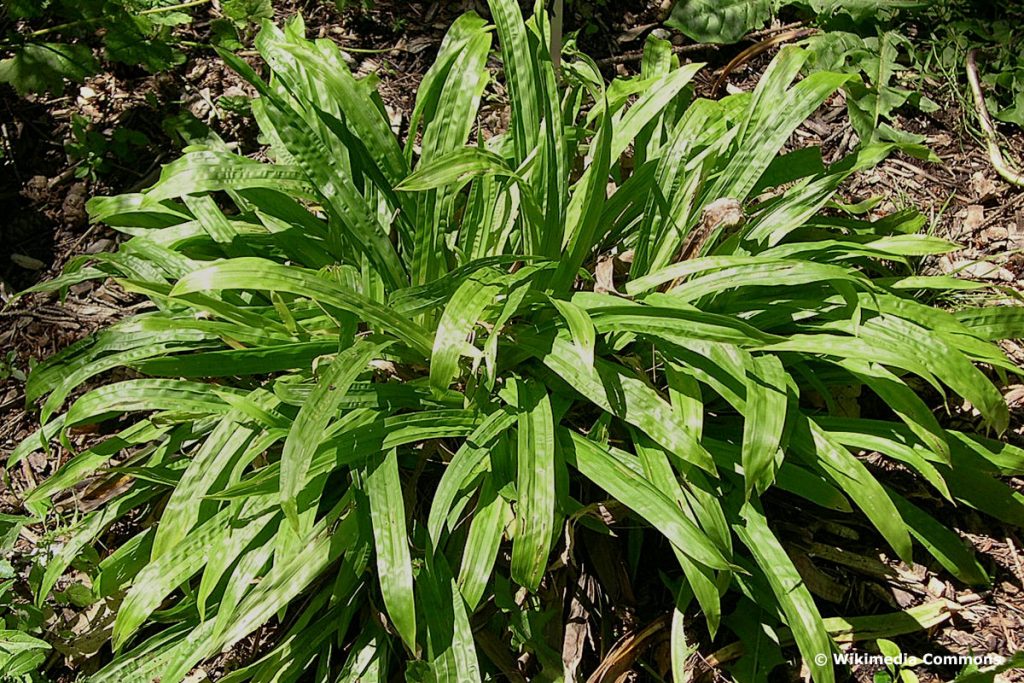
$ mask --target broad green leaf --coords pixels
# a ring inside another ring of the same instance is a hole
[[[358,293],[336,285],[312,272],[255,258],[235,258],[190,274],[179,281],[171,292],[172,296],[207,290],[251,289],[276,291],[309,297],[318,302],[350,312],[369,322],[380,326],[380,332],[393,334],[413,348],[429,355],[432,344],[426,333],[415,323]]]
[[[461,184],[473,178],[483,175],[492,175],[518,177],[514,169],[509,168],[502,157],[485,149],[477,147],[464,147],[447,153],[421,165],[396,188],[401,191],[414,192],[437,189],[448,185]]]
[[[815,683],[832,683],[835,679],[831,658],[833,646],[818,610],[805,584],[780,543],[769,527],[763,514],[753,502],[746,502],[740,511],[743,523],[733,525],[736,533],[752,554],[758,566],[764,574],[786,619],[801,653]]]
[[[458,359],[468,351],[477,351],[467,341],[485,310],[501,290],[499,286],[490,283],[488,278],[471,275],[459,287],[452,296],[445,308],[438,324],[430,365],[430,382],[434,391],[443,392],[458,374]]]
[[[689,37],[697,42],[720,43],[734,43],[750,31],[764,25],[770,17],[773,7],[769,0],[757,0],[750,2],[735,0],[679,0],[673,8],[667,24],[682,31]]]
[[[773,356],[759,356],[752,359],[751,372],[748,383],[742,447],[742,460],[746,493],[749,498],[752,491],[759,495],[768,489],[774,479],[774,474],[777,467],[776,457],[782,442],[788,404],[786,373],[780,361]]]
[[[88,46],[81,44],[71,44],[42,42],[40,43],[27,43],[16,49],[13,56],[0,61],[0,83],[6,83],[14,87],[19,95],[34,93],[52,92],[57,95],[62,95],[66,80],[80,82],[95,72],[99,65]]]
[[[581,436],[564,430],[558,439],[569,462],[585,476],[638,514],[672,542],[673,546],[697,562],[713,569],[727,569],[731,566],[711,540],[681,513],[676,504],[655,488],[642,477],[639,462],[635,465],[636,471],[624,460],[627,456],[618,456]]]
[[[396,450],[392,449],[369,469],[366,479],[366,492],[370,502],[370,509],[376,548],[377,566],[384,603],[392,622],[410,651],[416,651],[416,619],[412,567],[406,531],[406,514],[398,467]]]
[[[426,657],[430,670],[430,679],[439,683],[475,683],[482,679],[466,605],[442,554],[435,554],[428,549],[427,560],[418,577],[418,590],[427,628],[427,640]]]
[[[506,86],[509,92],[512,120],[511,124],[517,163],[521,163],[536,147],[542,116],[540,111],[537,78],[533,59],[530,50],[528,33],[518,3],[513,0],[489,0],[488,4],[498,33],[503,65],[505,69]]]
[[[318,379],[317,386],[299,412],[289,431],[281,457],[281,506],[296,530],[300,530],[297,503],[298,496],[307,480],[310,461],[324,437],[324,432],[336,414],[341,401],[356,378],[366,370],[369,362],[382,350],[382,346],[358,341],[354,346],[337,355]]]
[[[169,410],[180,411],[197,415],[215,415],[227,413],[232,407],[221,396],[210,390],[210,386],[202,383],[173,380],[151,379],[125,380],[92,390],[75,401],[67,412],[63,427],[64,431],[79,425],[88,424],[123,412]],[[221,388],[224,395],[233,393],[243,399],[247,392],[235,389]]]
[[[282,189],[298,193],[303,196],[307,193],[305,179],[301,169],[275,164],[262,164],[244,157],[220,151],[208,150],[195,150],[162,168],[159,182],[145,193],[145,201],[154,203],[199,192],[211,192],[228,189],[235,190],[254,188]]]
[[[511,573],[513,579],[531,591],[537,591],[546,569],[555,522],[555,488],[556,446],[551,404],[546,389],[540,384],[530,381],[521,381],[514,384],[518,404],[517,474],[516,531],[512,550]]]
[[[496,490],[493,474],[484,480],[474,517],[465,543],[458,581],[461,594],[471,612],[475,610],[484,594],[489,579],[494,569],[506,522],[506,518],[511,512],[508,505]]]
[[[570,301],[553,298],[549,299],[566,323],[571,333],[581,361],[588,366],[592,366],[594,362],[596,339],[596,331],[593,321],[586,310]]]
[[[274,566],[241,602],[226,632],[215,640],[205,643],[198,653],[201,659],[237,642],[261,625],[298,595],[352,544],[358,532],[356,516],[347,507],[349,500],[344,496],[340,502],[319,521],[313,529],[303,550],[282,563]]]
[[[203,520],[204,510],[208,513],[218,507],[210,501],[203,501],[208,492],[218,492],[229,483],[232,471],[259,430],[238,423],[244,416],[233,413],[222,419],[190,461],[166,503],[153,545],[152,559],[156,560],[171,549],[181,544],[195,525]],[[269,407],[277,402],[272,395],[267,394],[254,400],[262,400]]]

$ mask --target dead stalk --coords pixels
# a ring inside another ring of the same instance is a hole
[[[967,75],[974,99],[975,108],[979,118],[986,142],[988,154],[992,165],[1003,179],[1012,184],[1019,187],[1024,187],[1024,174],[1013,168],[1004,157],[998,142],[997,132],[988,112],[977,69],[975,50],[970,50],[967,57]]]

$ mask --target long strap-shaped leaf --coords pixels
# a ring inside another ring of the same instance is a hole
[[[396,450],[392,449],[373,466],[369,467],[366,479],[366,491],[369,499],[372,524],[376,548],[377,566],[383,600],[388,613],[396,629],[410,651],[416,652],[416,620],[412,566],[406,530],[406,515],[403,492],[399,476]]]
[[[795,640],[815,683],[834,683],[835,679],[831,660],[832,645],[819,612],[808,589],[782,546],[772,532],[760,510],[752,502],[744,505],[740,511],[744,525],[734,524],[734,529],[741,540],[747,547],[764,573],[792,631]]]
[[[714,543],[695,525],[685,517],[675,503],[659,491],[644,478],[638,462],[635,470],[611,451],[580,435],[563,429],[560,433],[559,439],[567,460],[585,476],[634,511],[664,535],[673,545],[695,561],[713,569],[730,569],[731,565]],[[622,454],[622,458],[633,457]]]
[[[658,443],[682,459],[714,474],[715,464],[710,454],[686,429],[681,419],[668,402],[661,398],[655,390],[619,365],[605,361],[598,361],[591,368],[581,365],[576,345],[560,337],[544,337],[523,332],[518,339],[522,346],[594,404],[642,430]]]
[[[512,550],[511,573],[513,579],[531,591],[536,591],[546,571],[554,525],[555,503],[555,436],[550,398],[542,384],[528,380],[514,383],[514,388],[518,404],[517,479],[516,532]]]
[[[528,157],[536,147],[541,120],[535,62],[530,49],[529,38],[519,5],[515,0],[489,0],[488,4],[498,31],[506,82],[510,99],[513,135],[517,165]]]
[[[747,124],[737,138],[737,148],[727,166],[705,196],[713,198],[728,197],[743,200],[755,185],[785,142],[796,128],[833,93],[849,79],[848,75],[825,72],[812,74],[789,90],[785,90],[806,59],[806,52],[794,47],[784,49],[761,80],[749,106]]]
[[[232,408],[225,400],[210,390],[209,384],[165,379],[139,379],[115,383],[96,388],[76,400],[67,412],[62,432],[78,425],[91,423],[101,417],[108,417],[117,413],[156,410],[174,410],[199,414],[224,414]],[[248,392],[221,386],[220,391],[236,394],[240,398],[244,398]]]
[[[317,189],[319,195],[339,226],[344,226],[350,233],[351,246],[368,257],[385,280],[393,287],[404,285],[407,280],[403,266],[388,236],[387,227],[381,224],[378,216],[344,169],[340,168],[338,160],[326,154],[322,143],[295,112],[286,105],[268,101],[267,111],[278,134]]]
[[[435,114],[424,130],[421,157],[421,163],[429,163],[461,147],[471,132],[488,75],[486,63],[491,43],[490,32],[480,31],[468,42],[452,66],[437,101]],[[436,190],[419,193],[418,219],[415,230],[411,271],[413,284],[417,285],[432,281],[448,270],[447,247],[441,238],[448,229],[447,222],[453,208],[451,204],[457,188],[443,186]]]
[[[480,424],[480,416],[470,411],[460,410],[432,410],[401,414],[382,419],[378,415],[375,420],[372,411],[362,409],[347,412],[338,422],[344,421],[351,415],[358,415],[346,427],[335,434],[328,434],[308,466],[306,477],[308,481],[342,467],[362,465],[366,459],[389,449],[431,439],[463,437],[473,432]],[[279,499],[279,463],[273,463],[261,469],[252,477],[220,495],[225,498],[265,495]]]
[[[40,422],[48,422],[54,413],[60,408],[67,396],[88,379],[117,367],[122,367],[143,359],[151,358],[186,347],[183,343],[199,341],[209,336],[197,330],[180,329],[138,335],[137,344],[132,344],[130,348],[100,357],[102,341],[81,358],[72,360],[64,368],[72,371],[64,375],[60,384],[55,387],[43,405],[40,415]]]
[[[880,484],[864,465],[811,419],[805,419],[804,425],[798,425],[792,443],[794,450],[806,460],[823,471],[846,493],[852,498],[884,537],[900,558],[909,562],[912,558],[912,545],[908,529],[903,523],[898,512]]]
[[[570,201],[568,213],[570,219],[578,215],[578,219],[567,222],[562,242],[567,245],[567,253],[563,255],[551,285],[557,291],[570,288],[575,280],[579,269],[591,254],[599,239],[599,223],[607,197],[608,174],[612,163],[611,153],[613,131],[610,117],[606,108],[593,143],[593,159],[578,184]]]
[[[495,482],[497,478],[492,470],[485,479],[479,495],[479,502],[465,542],[458,580],[460,591],[470,611],[474,611],[483,596],[492,573],[498,553],[509,508],[506,502],[499,492],[500,484]]]
[[[434,62],[423,77],[417,90],[416,101],[410,120],[409,133],[406,144],[406,154],[411,157],[416,140],[416,136],[421,124],[428,125],[436,117],[438,109],[437,105],[453,64],[462,54],[470,42],[476,39],[480,32],[491,30],[486,21],[472,10],[459,16],[448,29],[443,39]]]
[[[131,491],[107,503],[105,507],[91,512],[73,527],[73,532],[53,558],[49,560],[36,592],[36,604],[42,606],[45,599],[60,577],[76,558],[85,546],[93,542],[114,522],[134,508],[143,504],[162,491],[156,486],[136,485]]]
[[[786,381],[788,377],[780,361],[774,356],[767,355],[752,358],[750,380],[747,384],[746,406],[742,448],[742,460],[746,492],[749,498],[750,492],[763,493],[773,483],[777,467],[775,459],[782,441],[787,412],[788,400]]]
[[[297,498],[307,479],[307,471],[329,423],[337,416],[338,408],[349,387],[366,368],[368,364],[381,350],[383,346],[364,342],[357,342],[354,346],[337,356],[320,378],[315,389],[296,417],[285,442],[281,458],[281,506],[293,526],[299,531]]]
[[[50,477],[28,492],[22,503],[27,510],[41,517],[50,505],[49,498],[58,492],[76,485],[105,464],[114,456],[130,447],[157,441],[171,430],[171,425],[158,426],[147,420],[141,420],[112,436],[95,444],[67,461]],[[31,436],[13,452],[15,456],[25,443],[31,443]],[[9,469],[15,464],[9,461],[7,465]],[[35,439],[35,445],[39,446],[38,435]]]
[[[472,630],[464,601],[453,578],[444,555],[428,549],[427,560],[418,577],[420,598],[427,628],[427,653],[432,681],[439,683],[479,683],[481,677]]]
[[[467,340],[485,309],[492,304],[501,287],[493,283],[494,277],[492,271],[485,271],[480,274],[473,274],[463,282],[455,292],[446,306],[438,324],[430,365],[430,382],[432,389],[438,392],[444,392],[458,373],[458,361],[463,352],[476,350],[469,347]]]
[[[307,180],[301,168],[277,164],[268,165],[237,155],[220,151],[202,150],[188,153],[162,168],[160,180],[145,193],[146,201],[156,203],[163,200],[201,192],[211,192],[223,190],[241,190],[253,188],[262,188],[291,191],[302,196],[311,196]]]
[[[721,603],[719,590],[713,570],[697,563],[673,546],[673,550],[683,571],[690,588],[700,605],[707,622],[709,634],[713,638],[719,626],[721,618]],[[686,497],[665,453],[642,435],[634,431],[636,438],[636,448],[643,467],[644,474],[659,491],[676,501],[685,514],[689,513],[689,506]]]
[[[171,292],[172,296],[207,290],[248,289],[283,292],[305,297],[352,313],[362,320],[378,326],[381,333],[392,334],[417,351],[429,356],[433,343],[427,334],[411,320],[353,290],[344,288],[308,270],[283,265],[264,259],[247,257],[227,260],[194,272],[179,280]]]

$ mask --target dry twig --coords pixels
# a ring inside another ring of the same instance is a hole
[[[655,636],[670,623],[671,613],[660,617],[638,632],[625,636],[617,643],[587,680],[587,683],[607,683],[620,680],[631,668],[637,658],[650,643],[651,639]]]
[[[967,57],[967,75],[974,99],[975,108],[979,118],[985,139],[989,158],[994,168],[1004,180],[1018,187],[1024,187],[1024,174],[1011,167],[1004,157],[998,142],[998,136],[994,125],[990,117],[985,101],[978,74],[976,60],[976,50],[971,50]]]
[[[596,61],[598,66],[607,66],[627,63],[633,61],[638,61],[642,59],[644,54],[643,50],[637,50],[605,58]],[[711,44],[699,43],[672,47],[673,54],[681,54],[717,50],[719,46]]]
[[[715,97],[730,73],[740,66],[756,56],[765,52],[774,46],[794,40],[799,40],[817,33],[818,29],[795,29],[782,32],[765,39],[743,50],[724,67],[716,79],[711,90],[711,97]]]

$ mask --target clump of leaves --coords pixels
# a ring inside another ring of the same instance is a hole
[[[38,636],[42,634],[45,618],[42,610],[17,596],[15,590],[17,572],[9,559],[23,525],[28,521],[28,517],[0,514],[0,679],[20,683],[31,683],[42,680],[39,672],[51,649],[50,644]]]
[[[974,286],[946,277],[913,275],[912,258],[951,251],[956,245],[918,233],[924,218],[910,210],[873,222],[822,213],[845,178],[884,159],[892,145],[870,145],[827,169],[813,151],[778,155],[796,127],[848,79],[822,71],[796,80],[809,55],[795,46],[782,50],[754,92],[714,101],[693,98],[690,82],[701,64],[680,65],[668,42],[649,39],[641,75],[607,83],[586,55],[567,53],[556,75],[544,13],[525,22],[515,0],[491,0],[511,116],[507,132],[479,129],[478,108],[491,79],[492,26],[472,12],[455,21],[420,89],[405,141],[395,136],[372,79],[356,79],[333,42],[306,40],[301,19],[263,28],[256,41],[270,79],[228,53],[225,58],[259,93],[251,108],[270,146],[271,163],[238,156],[219,143],[192,147],[144,193],[91,200],[91,216],[130,235],[118,253],[79,258],[49,289],[110,275],[153,305],[39,364],[25,388],[30,401],[42,400],[41,428],[11,455],[12,462],[87,425],[107,424],[106,434],[26,495],[25,508],[42,517],[71,489],[90,506],[38,581],[37,600],[46,600],[70,562],[120,520],[134,520],[134,534],[104,553],[91,580],[95,597],[116,606],[111,659],[89,681],[180,681],[193,667],[271,624],[274,646],[221,681],[359,680],[460,681],[573,678],[578,667],[615,671],[632,663],[579,642],[579,655],[562,657],[567,575],[589,564],[577,541],[626,533],[663,561],[644,568],[662,599],[651,619],[672,631],[670,673],[681,681],[697,627],[724,640],[754,638],[737,666],[756,672],[783,662],[781,647],[795,643],[817,683],[833,682],[831,633],[856,622],[824,618],[775,531],[779,514],[864,519],[876,528],[886,553],[909,562],[926,554],[963,583],[986,584],[987,574],[957,535],[876,476],[857,455],[867,451],[902,465],[938,496],[1018,526],[1024,522],[1024,499],[998,478],[1024,472],[1024,451],[987,438],[944,429],[915,388],[920,382],[952,400],[967,399],[995,434],[1007,429],[1008,407],[980,365],[1016,373],[993,340],[1021,333],[1022,308],[945,311],[920,303],[919,293]],[[945,609],[939,601],[896,621],[878,616],[862,628],[883,639],[894,624],[932,625]],[[836,399],[855,386],[871,399],[873,419],[858,417]],[[597,595],[611,588],[590,572]],[[683,621],[694,604],[702,620]]]
[[[850,73],[852,78],[845,86],[846,98],[851,124],[862,142],[893,142],[903,145],[903,150],[919,156],[939,161],[921,146],[926,137],[897,128],[892,125],[896,112],[904,106],[910,106],[919,111],[930,113],[937,111],[940,107],[920,91],[905,87],[900,78],[901,71],[914,75],[916,81],[920,79],[911,65],[916,59],[916,47],[897,31],[884,31],[876,36],[863,37],[851,32],[830,31],[807,39],[806,46],[812,53],[808,68]]]
[[[936,2],[903,1],[874,3],[857,0],[760,0],[756,2],[733,2],[729,0],[678,0],[666,23],[699,42],[734,43],[781,12],[804,18],[824,32],[805,41],[814,54],[808,67],[849,73],[855,77],[846,87],[851,120],[861,140],[919,145],[923,138],[892,126],[893,114],[906,104],[926,114],[936,111],[939,106],[916,88],[926,78],[940,77],[952,87],[954,96],[969,108],[964,72],[966,56],[971,49],[983,49],[982,79],[988,86],[988,107],[998,121],[1024,126],[1024,61],[1017,47],[1021,39],[1019,27],[1024,17],[1017,2],[1005,1],[981,4],[963,0],[943,0]],[[924,150],[907,150],[920,156]]]
[[[3,27],[1,49],[10,55],[0,61],[0,83],[9,83],[20,94],[48,92],[62,94],[67,82],[80,82],[100,70],[102,63],[96,53],[101,53],[104,60],[142,67],[151,72],[163,71],[184,62],[185,54],[175,32],[176,27],[191,23],[196,9],[207,5],[209,0],[55,0],[51,2],[31,2],[24,0],[4,0],[1,8]],[[238,33],[251,23],[273,15],[270,0],[225,0],[219,6],[223,16],[209,22],[210,37],[216,44],[234,48],[241,47]]]
[[[813,18],[818,25],[876,24],[892,18],[901,11],[926,7],[929,3],[918,0],[887,0],[883,2],[868,2],[862,0],[676,0],[666,24],[678,29],[697,42],[730,44],[736,42],[749,32],[762,27],[774,16],[784,10]]]
[[[27,378],[26,373],[22,366],[16,350],[10,350],[0,358],[0,380],[6,380],[12,378],[17,381],[24,382]],[[29,359],[28,367],[32,366],[33,360]]]
[[[0,630],[0,675],[5,680],[14,683],[32,683],[41,679],[37,677],[37,673],[47,656],[51,646],[44,641],[17,630]],[[9,582],[0,584],[0,599],[2,601]]]
[[[844,85],[851,122],[861,141],[869,143],[892,142],[902,144],[904,152],[937,160],[922,147],[924,136],[909,133],[892,125],[897,110],[908,105],[927,114],[936,111],[939,106],[916,90],[907,86],[909,80],[919,81],[920,77],[914,69],[917,59],[917,47],[899,30],[889,26],[902,9],[903,15],[924,5],[917,2],[878,3],[850,2],[775,2],[735,3],[718,0],[688,0],[677,3],[667,23],[697,40],[715,43],[731,43],[739,40],[750,31],[762,26],[782,9],[810,15],[812,24],[825,30],[806,39],[804,43],[812,53],[807,65],[808,70],[822,70],[850,74],[852,78]]]
[[[149,138],[142,132],[126,126],[119,126],[109,131],[98,131],[85,117],[76,114],[72,116],[71,137],[64,145],[69,158],[77,164],[74,177],[95,179],[109,172],[113,164],[133,164],[139,159],[140,155],[150,144]]]
[[[980,50],[981,79],[986,85],[988,107],[992,116],[1000,121],[1024,127],[1024,60],[1018,48],[1024,36],[1021,29],[1024,13],[1018,3],[1004,1],[982,4],[970,3],[965,0],[945,0],[933,4],[922,19],[925,30],[921,34],[918,67],[922,73],[938,75],[952,87],[957,97],[966,104],[970,99],[966,94],[964,67],[967,53],[974,48]]]

